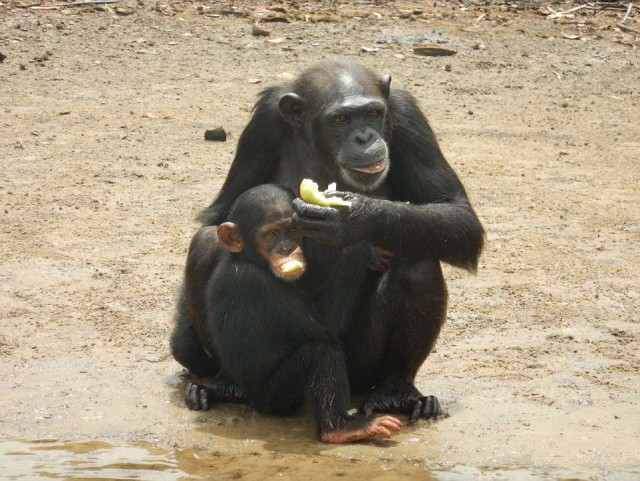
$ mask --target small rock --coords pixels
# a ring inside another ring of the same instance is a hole
[[[261,83],[261,79],[254,78],[251,78],[247,79],[247,82],[251,84],[257,84]]]
[[[282,14],[270,14],[270,15],[262,19],[262,21],[266,22],[279,23],[289,23],[290,21],[288,17],[286,15]]]
[[[0,54],[0,63],[3,63],[6,58],[6,54],[5,56],[1,51]]]
[[[445,69],[446,72],[450,72],[452,71],[452,67],[451,64],[446,64],[444,69]]]
[[[394,57],[398,59],[403,60],[407,57],[406,56],[400,53],[396,53],[398,54],[394,54]]]
[[[361,49],[362,52],[370,53],[377,52],[379,49],[380,48],[362,46]]]
[[[454,55],[458,52],[452,49],[433,44],[434,45],[429,45],[417,47],[413,49],[414,54],[422,56],[450,56]]]
[[[475,50],[482,50],[486,49],[486,46],[482,43],[476,43],[471,47]]]
[[[227,134],[223,127],[219,127],[211,130],[206,130],[204,136],[205,140],[214,141],[225,142],[227,138]]]

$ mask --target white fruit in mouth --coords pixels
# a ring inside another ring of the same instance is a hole
[[[291,260],[286,262],[281,265],[280,270],[284,273],[290,273],[295,272],[299,270],[303,267],[303,264],[299,261],[295,260]]]
[[[310,179],[303,179],[300,185],[300,196],[305,202],[323,206],[343,206],[347,207],[351,205],[351,202],[345,200],[339,197],[326,197],[327,192],[335,191],[336,187],[336,183],[330,184],[327,190],[321,193],[317,183]]]

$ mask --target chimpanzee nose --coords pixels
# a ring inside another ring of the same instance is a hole
[[[373,136],[373,132],[372,129],[366,128],[356,132],[355,139],[355,140],[358,144],[363,146],[368,144],[371,140]]]
[[[289,255],[295,250],[296,246],[294,243],[283,243],[278,246],[277,251],[279,255],[283,256],[287,256]]]

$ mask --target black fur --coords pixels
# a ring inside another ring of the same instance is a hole
[[[259,228],[284,217],[291,218],[293,194],[289,190],[273,185],[261,185],[242,194],[232,206],[228,219],[240,228],[245,245],[241,252],[217,251],[217,264],[204,291],[206,312],[199,330],[200,349],[193,349],[199,358],[184,352],[185,322],[179,322],[171,344],[176,358],[198,373],[202,373],[204,366],[188,363],[205,361],[207,366],[217,363],[216,375],[210,382],[189,384],[185,394],[186,405],[195,410],[208,410],[217,402],[247,402],[264,414],[285,415],[293,413],[307,400],[315,412],[320,434],[339,429],[347,425],[366,426],[368,415],[355,420],[347,414],[350,407],[350,391],[345,358],[337,332],[319,320],[319,311],[309,295],[294,282],[287,282],[275,277],[254,243]],[[342,270],[337,270],[334,280],[337,285],[344,285],[339,280]]]
[[[238,196],[255,185],[274,182],[297,192],[301,179],[312,178],[323,187],[334,180],[353,205],[347,209],[323,208],[296,200],[294,217],[305,237],[304,249],[309,269],[298,284],[319,314],[318,323],[330,328],[313,341],[323,343],[327,358],[345,358],[349,386],[340,389],[371,391],[362,408],[367,413],[378,411],[403,412],[413,417],[436,417],[440,411],[437,400],[422,396],[412,383],[417,372],[434,345],[446,315],[447,294],[440,261],[475,272],[484,241],[484,231],[469,202],[464,187],[443,156],[433,132],[415,99],[407,92],[393,89],[387,76],[380,79],[365,67],[352,63],[328,61],[312,67],[292,83],[265,89],[255,107],[253,116],[241,136],[234,161],[217,199],[199,216],[204,226],[194,239],[188,258],[184,295],[180,298],[178,324],[173,338],[199,331],[207,310],[203,298],[221,295],[227,285],[205,292],[201,286],[210,278],[216,279],[222,267],[215,252],[200,245],[207,228],[227,220],[230,207]],[[384,169],[372,174],[349,169],[368,164],[374,165],[381,154],[377,149],[360,149],[365,133],[384,140],[388,155]],[[282,291],[269,298],[266,312],[279,314],[292,308]],[[373,248],[387,250],[385,269],[364,270],[372,261],[366,255]],[[256,296],[247,283],[229,292],[240,302],[253,302]],[[354,120],[345,125],[340,118],[332,124],[329,113],[343,108]],[[174,349],[174,357],[194,372],[203,368],[189,364],[188,356]],[[359,108],[368,100],[383,107],[379,116]],[[172,343],[198,351],[199,340],[193,338]],[[252,345],[258,363],[271,355],[258,345]],[[216,346],[226,352],[238,350],[239,346]],[[195,329],[179,327],[181,322],[191,322]],[[338,284],[332,280],[336,270],[340,272]],[[249,280],[257,284],[261,278],[257,275]],[[276,289],[268,284],[253,287]],[[302,297],[287,293],[298,302]]]

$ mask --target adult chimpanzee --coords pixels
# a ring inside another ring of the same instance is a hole
[[[186,402],[192,409],[208,409],[213,402],[246,401],[265,414],[289,414],[306,401],[311,405],[316,417],[321,438],[327,442],[351,442],[379,435],[390,436],[390,430],[399,430],[401,423],[396,418],[385,416],[375,419],[361,415],[348,415],[350,390],[345,357],[338,335],[318,318],[320,312],[304,290],[294,283],[304,274],[305,263],[301,247],[302,236],[292,220],[294,195],[288,189],[267,183],[254,188],[240,195],[234,203],[225,222],[216,228],[217,239],[229,251],[222,254],[206,288],[207,320],[198,330],[200,344],[210,353],[216,353],[220,363],[217,379],[213,383],[201,385],[191,383],[186,392]],[[340,277],[343,271],[337,270],[333,277]]]
[[[413,97],[407,92],[390,89],[390,75],[378,78],[370,70],[351,62],[325,61],[307,70],[291,83],[265,89],[256,105],[253,117],[240,137],[237,152],[220,194],[200,218],[205,226],[194,236],[187,260],[186,279],[179,305],[178,323],[171,341],[176,359],[196,374],[213,375],[219,371],[219,362],[204,355],[195,333],[206,317],[205,287],[209,276],[217,270],[219,248],[209,241],[211,226],[227,221],[232,203],[242,193],[256,185],[271,182],[283,185],[296,192],[302,178],[312,178],[323,186],[334,180],[352,203],[349,208],[338,209],[307,204],[296,198],[294,218],[303,236],[307,271],[298,283],[314,302],[330,300],[320,320],[341,338],[352,391],[368,393],[361,411],[407,413],[413,419],[437,416],[441,411],[435,396],[423,396],[413,384],[415,375],[434,345],[446,315],[447,293],[440,265],[440,260],[475,272],[485,235],[462,185],[442,154],[432,130]],[[389,269],[365,270],[354,268],[355,253],[368,248],[388,253]],[[327,287],[335,270],[343,270],[342,283]]]

